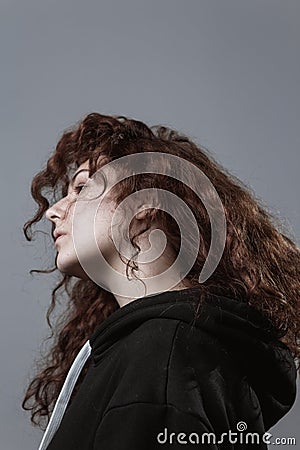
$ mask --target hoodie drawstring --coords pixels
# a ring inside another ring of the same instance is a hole
[[[71,367],[68,372],[67,376],[61,390],[54,407],[51,417],[44,434],[38,450],[46,450],[60,424],[67,406],[74,387],[82,369],[85,364],[91,353],[91,348],[89,340],[88,340],[81,349],[77,355]]]

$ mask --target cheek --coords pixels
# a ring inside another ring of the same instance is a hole
[[[104,218],[98,219],[98,217],[95,221],[95,227],[94,232],[95,240],[97,244],[98,248],[102,253],[105,258],[107,258],[112,252],[114,248],[114,245],[112,239],[111,225],[111,221],[109,218],[103,219]]]
[[[80,261],[84,262],[84,261],[93,259],[97,262],[100,251],[102,255],[108,262],[115,253],[115,247],[111,239],[112,234],[111,227],[114,211],[114,206],[111,202],[103,200],[99,205],[99,201],[86,203],[77,204],[73,216],[72,226],[76,252],[78,253]],[[116,226],[116,238],[118,237],[119,233]]]

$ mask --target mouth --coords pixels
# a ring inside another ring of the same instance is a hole
[[[66,234],[59,234],[55,239],[54,245],[56,245],[58,241],[60,241],[62,237],[66,236]]]

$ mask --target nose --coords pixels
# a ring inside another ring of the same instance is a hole
[[[64,218],[65,212],[64,202],[64,198],[54,204],[49,208],[47,210],[45,214],[45,216],[48,220],[54,222],[52,223],[56,223],[57,220],[61,220]]]

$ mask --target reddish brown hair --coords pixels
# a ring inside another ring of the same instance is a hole
[[[295,359],[300,356],[299,335],[300,250],[295,243],[295,239],[278,218],[257,198],[252,190],[220,165],[205,148],[194,143],[186,136],[163,126],[149,127],[142,122],[121,116],[112,116],[90,113],[74,126],[64,132],[44,169],[34,177],[31,187],[32,196],[38,206],[37,213],[22,227],[27,240],[32,240],[32,226],[41,220],[52,201],[56,201],[67,193],[70,170],[89,160],[90,176],[96,171],[99,155],[106,155],[106,162],[138,152],[165,152],[185,159],[196,165],[212,182],[223,204],[227,223],[227,233],[225,249],[218,267],[208,280],[201,285],[200,301],[207,292],[244,299],[268,318],[278,330],[280,338],[290,349]],[[43,419],[48,419],[68,371],[79,349],[100,323],[119,307],[114,296],[90,280],[77,279],[66,274],[59,274],[62,278],[53,291],[51,304],[47,314],[47,320],[52,332],[53,344],[40,369],[28,388],[22,405],[24,409],[31,410],[31,421],[42,426]],[[137,176],[125,179],[118,186],[116,197],[117,204],[133,192],[153,186],[167,188],[180,197],[194,213],[199,227],[200,241],[198,256],[187,277],[191,284],[197,284],[199,275],[207,256],[211,238],[209,217],[201,201],[183,183],[152,174],[143,177]],[[157,211],[157,215],[176,253],[180,247],[180,234],[173,219],[163,211]],[[49,321],[56,304],[58,292],[67,294],[68,304],[66,311],[54,325]],[[56,265],[51,269],[30,271],[45,273],[54,272]],[[86,366],[77,384],[77,389],[86,371]]]

